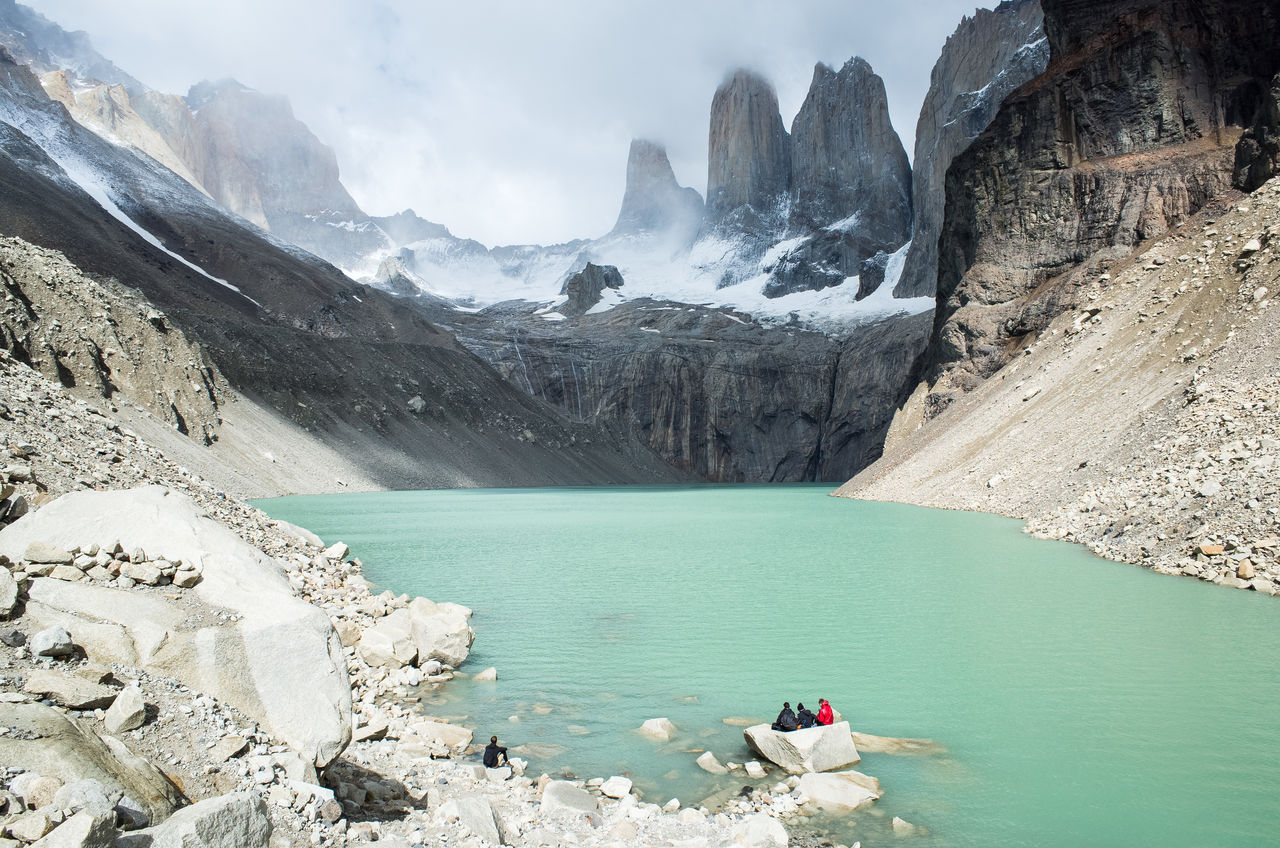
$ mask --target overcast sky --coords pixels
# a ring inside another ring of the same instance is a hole
[[[66,29],[88,31],[99,51],[150,87],[182,94],[201,79],[235,78],[256,89],[288,95],[299,118],[337,152],[344,183],[367,213],[389,214],[408,207],[462,235],[493,244],[558,241],[601,235],[613,226],[623,191],[630,138],[641,136],[665,142],[679,181],[705,194],[708,115],[712,93],[728,71],[741,66],[755,68],[775,83],[787,126],[803,100],[816,61],[838,66],[855,54],[864,57],[886,81],[892,119],[908,151],[933,64],[946,38],[978,4],[973,0],[665,0],[622,3],[609,0],[500,0],[214,0],[23,0]]]

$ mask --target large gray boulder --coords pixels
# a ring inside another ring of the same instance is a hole
[[[19,588],[11,573],[7,568],[0,566],[0,617],[6,617],[13,611],[17,604]]]
[[[265,802],[254,793],[244,792],[225,795],[205,800],[180,810],[158,826],[123,835],[116,843],[117,848],[268,848],[272,825]]]
[[[470,610],[457,604],[445,603],[437,604],[425,598],[414,598],[407,607],[411,617],[413,640],[417,649],[419,666],[434,659],[451,668],[456,668],[464,662],[474,641],[474,631],[469,625]]]
[[[791,774],[831,771],[858,763],[860,758],[852,739],[848,722],[839,722],[834,724],[787,732],[774,731],[768,724],[755,725],[744,730],[744,737],[748,745],[758,756],[779,766]]]
[[[348,745],[351,729],[351,695],[340,641],[325,614],[295,596],[280,564],[207,516],[185,495],[157,486],[126,491],[106,492],[87,491],[66,495],[0,531],[0,551],[16,561],[36,539],[70,548],[119,543],[127,550],[143,548],[148,556],[199,566],[203,578],[180,605],[157,594],[39,578],[29,584],[26,614],[38,626],[65,625],[92,661],[143,667],[176,678],[231,705],[258,721],[268,733],[323,768]]]
[[[0,727],[12,728],[11,732],[0,737],[0,763],[52,778],[69,785],[78,781],[95,780],[112,792],[118,791],[139,804],[153,822],[167,818],[183,801],[181,792],[160,772],[148,762],[134,755],[119,741],[109,736],[100,736],[84,724],[42,704],[13,704],[0,702]]]
[[[83,809],[70,817],[49,834],[32,844],[32,848],[111,848],[115,845],[116,831],[114,825],[115,817],[114,812],[96,814]]]

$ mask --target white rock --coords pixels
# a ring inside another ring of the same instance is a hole
[[[597,799],[587,791],[576,786],[571,782],[554,780],[549,782],[543,790],[540,809],[545,814],[567,814],[574,817],[586,817],[591,824],[598,827],[602,822]]]
[[[18,597],[18,585],[8,568],[0,567],[0,616],[8,616],[16,606]]]
[[[825,810],[837,812],[853,810],[872,802],[880,797],[881,791],[878,780],[855,771],[832,773],[813,773],[802,775],[795,791],[800,798]]]
[[[32,540],[43,539],[70,547],[115,538],[127,549],[144,548],[160,560],[199,564],[203,578],[179,605],[159,596],[88,584],[35,579],[28,588],[27,616],[42,626],[66,621],[92,661],[143,667],[178,679],[193,688],[213,695],[257,721],[271,735],[323,767],[336,758],[350,741],[351,695],[341,644],[325,614],[295,596],[281,564],[244,542],[235,532],[205,516],[187,496],[158,486],[125,491],[83,491],[66,495],[0,531],[0,552],[14,559]],[[232,612],[232,622],[218,615]]]
[[[447,723],[430,721],[421,721],[408,726],[409,733],[423,742],[428,744],[435,743],[450,750],[456,754],[462,754],[471,743],[473,736],[472,731],[464,727]]]
[[[350,554],[350,549],[345,543],[337,542],[325,549],[322,555],[327,558],[333,561],[338,562],[345,560]]]
[[[694,808],[687,808],[678,812],[677,820],[680,824],[687,827],[706,823],[706,816],[698,809]]]
[[[701,769],[710,773],[719,775],[728,773],[728,769],[718,761],[712,751],[706,751],[697,758],[696,763]]]
[[[415,598],[409,603],[408,610],[412,620],[412,636],[417,649],[419,664],[434,659],[446,666],[456,668],[464,662],[474,641],[474,632],[467,622],[468,617],[463,612],[466,608],[448,604],[437,604],[425,598]]]
[[[30,639],[29,648],[34,656],[56,657],[70,655],[75,652],[75,646],[70,635],[64,627],[54,625],[38,632]]]
[[[323,541],[315,534],[311,531],[299,526],[286,521],[279,520],[274,522],[275,526],[287,535],[302,542],[308,546],[314,548],[324,548]]]
[[[652,738],[661,741],[669,741],[676,732],[676,727],[668,718],[662,717],[646,720],[639,729],[639,732]]]
[[[377,623],[362,634],[358,649],[362,658],[370,665],[397,668],[413,663],[418,657],[418,650],[413,638],[411,613],[405,609],[399,609],[377,620]]]
[[[779,766],[791,774],[799,774],[834,770],[860,762],[860,757],[853,742],[848,722],[843,721],[827,726],[821,726],[788,732],[773,731],[767,723],[744,729],[744,737],[749,747],[760,757]]]
[[[268,848],[272,825],[265,802],[254,793],[244,792],[226,795],[204,800],[176,812],[158,826],[143,830],[122,834],[116,843],[117,848],[161,848],[168,846],[187,848]]]
[[[116,836],[114,810],[95,814],[87,809],[74,814],[45,837],[32,844],[32,848],[113,848]]]
[[[895,836],[907,836],[914,835],[918,830],[917,826],[899,817],[894,816],[891,823]]]
[[[763,766],[758,761],[751,761],[745,764],[745,770],[749,777],[756,779],[764,778],[766,776],[766,772]]]
[[[601,784],[600,789],[601,793],[609,798],[620,799],[628,795],[632,788],[633,783],[630,779],[620,776],[613,776]]]
[[[499,821],[492,804],[489,799],[479,795],[466,795],[446,801],[439,809],[438,816],[447,820],[456,820],[466,832],[494,845],[504,844],[500,830]]]
[[[130,684],[120,692],[107,710],[103,721],[105,729],[110,733],[117,734],[137,729],[143,725],[146,715],[145,704],[140,687],[136,684]]]
[[[733,831],[733,844],[748,848],[788,848],[789,838],[786,830],[778,820],[766,814],[755,814],[746,817]]]
[[[474,675],[473,680],[480,681],[496,681],[498,677],[496,667],[489,667]]]

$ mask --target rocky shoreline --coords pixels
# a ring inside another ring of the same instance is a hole
[[[742,845],[831,844],[805,825],[818,810],[851,809],[879,797],[875,779],[838,774],[766,776],[766,765],[735,765],[735,779],[752,775],[754,790],[728,799],[718,810],[664,798],[661,805],[641,800],[625,778],[565,780],[534,776],[523,759],[497,770],[482,767],[470,730],[428,716],[430,693],[454,677],[472,641],[469,609],[375,591],[342,543],[326,547],[314,534],[269,517],[173,462],[115,419],[110,403],[91,406],[0,351],[0,441],[7,453],[1,473],[0,645],[0,847],[20,846],[209,845],[325,846],[376,842],[398,845]]]
[[[843,496],[994,513],[1024,520],[1036,537],[1080,543],[1104,558],[1272,596],[1280,595],[1280,389],[1276,374],[1280,343],[1272,329],[1275,292],[1280,289],[1280,178],[1253,192],[1217,202],[1176,229],[1118,260],[1081,267],[1064,284],[1080,304],[1023,341],[1017,359],[926,425],[921,417],[922,391],[899,412],[883,458],[837,491]]]

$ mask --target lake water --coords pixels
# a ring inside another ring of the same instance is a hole
[[[392,590],[472,606],[477,639],[464,673],[497,666],[498,682],[457,681],[424,697],[424,710],[456,719],[513,747],[530,742],[561,746],[563,752],[530,762],[531,773],[571,770],[581,778],[629,773],[648,801],[693,803],[752,781],[711,777],[694,766],[694,749],[711,749],[721,761],[750,759],[739,728],[722,723],[726,716],[772,720],[784,699],[813,706],[824,696],[861,732],[935,739],[946,752],[913,756],[865,754],[859,769],[883,781],[882,801],[839,822],[818,821],[842,841],[885,844],[894,814],[930,829],[913,846],[1251,846],[1280,844],[1280,600],[1169,577],[1095,558],[1081,547],[1028,538],[1015,520],[831,498],[828,486],[719,487],[438,491],[283,498],[257,503],[270,514],[350,544],[370,580]],[[633,732],[645,719],[668,716],[680,730],[672,744],[657,744]]]

